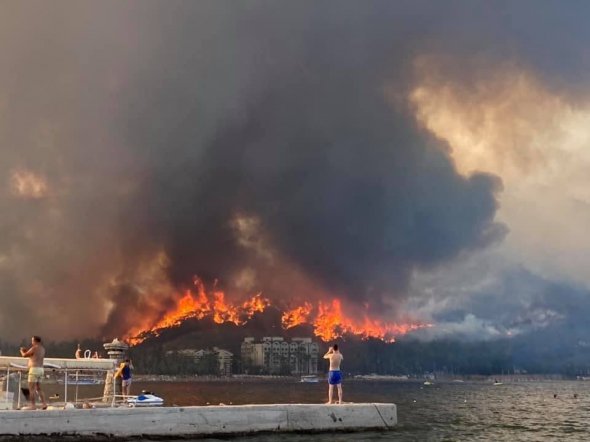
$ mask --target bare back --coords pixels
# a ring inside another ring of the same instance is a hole
[[[342,354],[338,351],[334,351],[336,352],[329,353],[324,356],[324,358],[329,359],[330,363],[330,367],[329,370],[332,371],[340,370],[340,366],[343,359],[343,358]]]

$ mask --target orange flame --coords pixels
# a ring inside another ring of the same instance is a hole
[[[282,322],[283,328],[288,329],[308,322],[310,315],[312,311],[312,304],[306,301],[303,305],[287,311],[283,312],[282,317]]]
[[[203,283],[199,278],[194,278],[195,291],[187,290],[174,308],[168,312],[151,326],[134,328],[127,333],[127,338],[133,346],[142,342],[149,336],[158,336],[163,329],[178,326],[185,320],[191,318],[202,319],[209,316],[216,324],[231,323],[238,325],[243,325],[257,313],[263,312],[271,305],[270,301],[259,293],[240,303],[234,303],[226,299],[224,292],[214,287],[212,292],[208,294]],[[370,318],[367,311],[359,319],[348,316],[343,312],[341,301],[335,298],[328,302],[319,301],[314,309],[313,303],[307,301],[292,309],[282,312],[282,328],[287,329],[304,324],[309,324],[313,327],[315,335],[323,341],[330,341],[348,334],[359,336],[364,339],[375,338],[390,342],[395,342],[394,336],[402,335],[419,328],[430,327],[430,324],[416,323],[389,323]]]
[[[415,323],[386,323],[376,319],[371,319],[366,312],[361,320],[349,318],[342,312],[341,300],[334,299],[330,302],[318,301],[317,312],[314,318],[310,321],[313,309],[311,304],[307,302],[300,306],[283,313],[282,320],[283,328],[288,329],[301,324],[309,322],[313,325],[315,335],[324,341],[330,341],[343,336],[345,334],[351,334],[359,336],[365,339],[375,338],[390,342],[395,342],[394,336],[403,335],[413,330],[432,326],[431,324]]]
[[[126,338],[133,346],[143,342],[149,335],[158,336],[161,330],[179,325],[185,320],[191,318],[202,319],[210,315],[214,322],[220,324],[228,322],[243,326],[256,312],[262,312],[270,303],[268,299],[262,297],[260,292],[239,305],[235,305],[225,299],[225,295],[223,291],[215,289],[211,295],[207,294],[205,287],[200,279],[194,278],[196,293],[190,290],[186,291],[184,296],[180,299],[174,309],[168,312],[151,327],[138,327],[129,331]]]
[[[270,305],[270,301],[267,299],[262,297],[262,293],[258,293],[258,294],[254,296],[250,299],[245,301],[242,306],[243,311],[247,314],[248,317],[252,317],[256,313],[260,313],[264,311]]]

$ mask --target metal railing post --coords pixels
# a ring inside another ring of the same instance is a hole
[[[75,402],[77,405],[78,401],[78,395],[79,377],[79,370],[77,370],[76,373],[76,381],[75,398]]]
[[[64,385],[65,387],[64,397],[64,401],[67,405],[68,393],[68,371],[66,366],[65,373]]]
[[[21,393],[22,377],[22,371],[19,371],[19,379],[17,393],[18,394],[17,401],[17,408],[20,409],[21,405]]]

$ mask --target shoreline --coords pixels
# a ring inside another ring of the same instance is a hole
[[[442,383],[488,383],[496,380],[506,383],[531,382],[554,381],[584,381],[589,379],[582,379],[561,375],[480,375],[434,376],[413,377],[394,375],[345,375],[346,382],[389,382],[412,383],[421,383],[428,381]],[[202,375],[162,375],[134,374],[134,382],[230,382],[257,382],[282,383],[289,381],[296,383],[300,383],[301,376],[261,375],[242,375],[224,376]],[[320,384],[327,382],[326,374],[317,374]]]

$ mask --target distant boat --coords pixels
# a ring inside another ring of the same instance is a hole
[[[304,375],[306,376],[301,376],[301,378],[300,382],[305,383],[318,383],[319,381],[319,379],[317,375]]]
[[[78,375],[78,377],[74,374],[69,374],[67,381],[68,385],[99,385],[104,384],[104,379],[97,377],[93,375]],[[58,379],[57,382],[59,384],[65,384],[65,379]]]
[[[503,383],[501,382],[494,382],[493,385],[496,386],[503,385]]]
[[[423,384],[428,386],[433,385],[433,383],[429,381],[425,381]]]
[[[410,376],[404,375],[383,375],[371,374],[369,375],[355,375],[354,378],[364,380],[385,381],[408,381]]]
[[[77,379],[79,380],[71,379],[73,380],[68,380],[68,385],[100,385],[104,384],[104,380],[98,379]],[[59,382],[63,384],[63,381]]]

